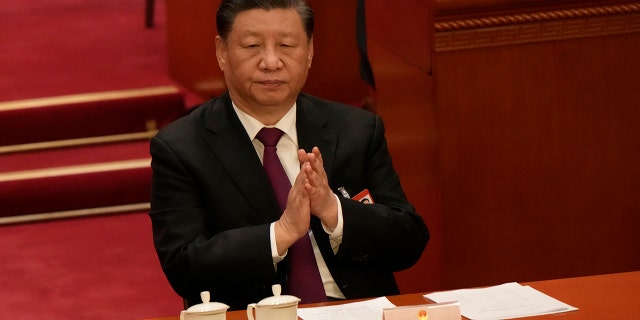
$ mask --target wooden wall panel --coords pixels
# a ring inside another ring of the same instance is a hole
[[[442,240],[440,216],[437,205],[438,201],[435,150],[436,137],[433,112],[431,91],[425,89],[431,87],[431,78],[383,48],[377,43],[371,43],[370,49],[375,75],[380,89],[376,93],[376,110],[383,118],[386,128],[386,135],[393,161],[408,199],[412,202],[427,224],[431,233],[431,239],[422,257],[414,267],[398,273],[396,277],[402,293],[430,291],[441,287],[442,275]],[[422,132],[418,136],[415,132]]]
[[[640,93],[637,88],[640,81],[640,3],[627,1],[516,1],[504,0],[462,1],[446,0],[424,3],[414,0],[391,5],[367,2],[370,56],[378,83],[376,104],[387,125],[389,145],[407,192],[429,224],[433,237],[423,257],[416,267],[397,274],[402,291],[446,289],[634,270],[640,269],[640,234],[635,230],[640,224],[640,142]]]
[[[434,80],[437,110],[438,156],[444,241],[445,285],[452,288],[495,284],[508,281],[523,281],[635,270],[640,269],[640,234],[636,230],[640,223],[640,129],[640,91],[640,34],[637,12],[618,12],[613,8],[608,14],[572,19],[558,19],[463,30],[436,32],[434,63]],[[515,36],[505,39],[499,35],[507,29]],[[587,28],[570,29],[576,20]],[[524,29],[538,31],[523,35]]]
[[[360,76],[360,58],[356,38],[356,1],[332,0],[310,0],[316,19],[316,29],[314,33],[314,57],[313,64],[303,91],[331,100],[357,105],[362,104],[362,100],[370,95],[370,89],[368,85]]]
[[[367,28],[369,55],[377,85],[375,96],[376,111],[382,116],[387,130],[386,135],[395,166],[407,196],[427,223],[431,233],[431,239],[422,257],[414,267],[398,273],[396,277],[402,293],[432,291],[442,287],[443,271],[442,242],[443,238],[438,203],[437,179],[435,150],[437,138],[433,100],[430,54],[432,42],[430,32],[433,12],[426,1],[415,0],[397,2],[381,1],[366,1]]]
[[[367,36],[369,43],[376,43],[389,52],[421,71],[427,73],[431,72],[431,47],[433,43],[430,39],[433,19],[426,0],[405,0],[400,2],[388,1],[366,1]],[[372,55],[375,60],[375,54]]]
[[[226,89],[222,73],[217,64],[215,53],[215,44],[214,40],[217,33],[215,25],[215,16],[220,0],[191,0],[187,2],[180,0],[166,0],[167,32],[169,75],[181,85],[202,98],[207,99],[221,94]]]

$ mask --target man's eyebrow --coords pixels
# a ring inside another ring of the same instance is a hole
[[[248,29],[250,30],[246,30],[240,35],[243,36],[254,36],[258,37],[262,35],[263,33],[260,31],[256,29]],[[282,31],[283,32],[279,32],[277,35],[281,37],[289,37],[294,38],[296,33],[287,31]]]

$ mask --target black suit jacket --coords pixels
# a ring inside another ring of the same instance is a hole
[[[234,309],[245,309],[247,304],[271,296],[271,284],[279,283],[286,287],[287,261],[279,262],[276,273],[272,262],[268,224],[278,219],[280,213],[266,174],[247,134],[232,107],[230,97],[226,94],[200,106],[188,115],[163,128],[151,141],[153,177],[150,217],[152,221],[154,242],[163,270],[174,290],[192,304],[199,303],[199,292],[206,290],[211,292],[212,300],[226,303]],[[422,219],[407,200],[391,162],[380,117],[364,110],[302,94],[298,98],[296,124],[299,146],[309,152],[315,145],[320,148],[331,188],[338,194],[338,187],[344,187],[352,196],[367,187],[376,203],[371,205],[340,197],[344,219],[344,237],[338,253],[334,255],[327,236],[317,218],[312,217],[311,226],[322,254],[336,282],[347,298],[374,297],[399,293],[392,273],[412,266],[418,260],[429,238],[429,233]]]

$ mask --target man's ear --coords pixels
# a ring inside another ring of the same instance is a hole
[[[216,56],[220,70],[224,72],[224,69],[226,65],[226,54],[227,50],[225,41],[224,41],[219,35],[215,37],[216,52]]]
[[[309,47],[308,64],[308,68],[311,68],[314,52],[313,45],[313,37],[312,35],[309,41]]]

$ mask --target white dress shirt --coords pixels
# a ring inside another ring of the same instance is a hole
[[[285,132],[276,147],[278,156],[291,183],[293,183],[300,170],[300,165],[297,154],[299,148],[298,143],[296,125],[296,105],[294,104],[288,113],[273,126],[268,126],[277,128]],[[310,229],[309,232],[315,256],[327,296],[335,298],[344,299],[345,297],[335,282],[320,252],[312,232]],[[256,137],[257,134],[265,125],[241,110],[233,102],[233,107],[241,122],[248,134],[261,161],[263,158],[264,146]],[[328,233],[334,254],[337,253],[342,240],[343,230],[343,223],[342,208],[336,194],[336,198],[338,209],[338,226],[332,231],[323,224],[324,231]],[[275,240],[274,223],[270,226],[271,234],[271,245],[274,267],[277,268],[277,264],[283,260],[287,253],[283,256],[279,256]]]

